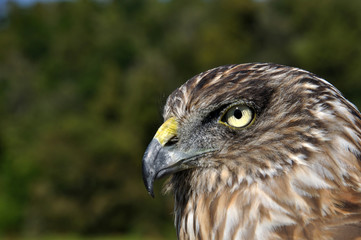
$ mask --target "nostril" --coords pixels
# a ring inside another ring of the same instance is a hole
[[[175,136],[171,138],[165,145],[166,146],[170,146],[174,145],[179,141],[178,137]]]

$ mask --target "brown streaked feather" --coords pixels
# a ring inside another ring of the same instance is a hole
[[[194,148],[204,149],[217,147],[218,151],[197,160],[196,167],[175,173],[166,188],[175,195],[175,222],[179,239],[361,239],[361,114],[354,105],[345,99],[335,87],[311,73],[300,69],[274,64],[256,63],[254,64],[232,65],[215,68],[195,76],[171,94],[164,109],[164,119],[175,117],[179,124],[177,147],[184,152]],[[239,100],[255,107],[257,118],[252,126],[238,131],[219,126],[213,118],[219,113],[219,109]]]

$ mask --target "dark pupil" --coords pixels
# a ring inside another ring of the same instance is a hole
[[[234,112],[234,114],[235,118],[239,119],[242,118],[242,111],[238,109],[237,108]]]

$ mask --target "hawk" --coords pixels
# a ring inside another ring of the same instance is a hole
[[[221,66],[196,75],[176,90],[168,97],[164,110],[164,122],[155,135],[145,152],[142,163],[143,179],[148,192],[153,195],[153,181],[164,176],[172,175],[165,188],[174,194],[175,202],[175,223],[178,239],[361,239],[361,114],[333,85],[309,72],[301,69],[268,63],[245,64]]]

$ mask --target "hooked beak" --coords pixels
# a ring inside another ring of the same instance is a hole
[[[210,150],[193,151],[189,151],[185,152],[177,150],[176,144],[170,145],[166,145],[171,139],[177,136],[178,124],[175,118],[171,117],[161,125],[156,134],[148,146],[143,157],[142,164],[142,170],[143,180],[146,188],[149,194],[154,198],[153,186],[154,180],[173,173],[190,168],[195,166],[193,160],[202,154],[210,152]]]

